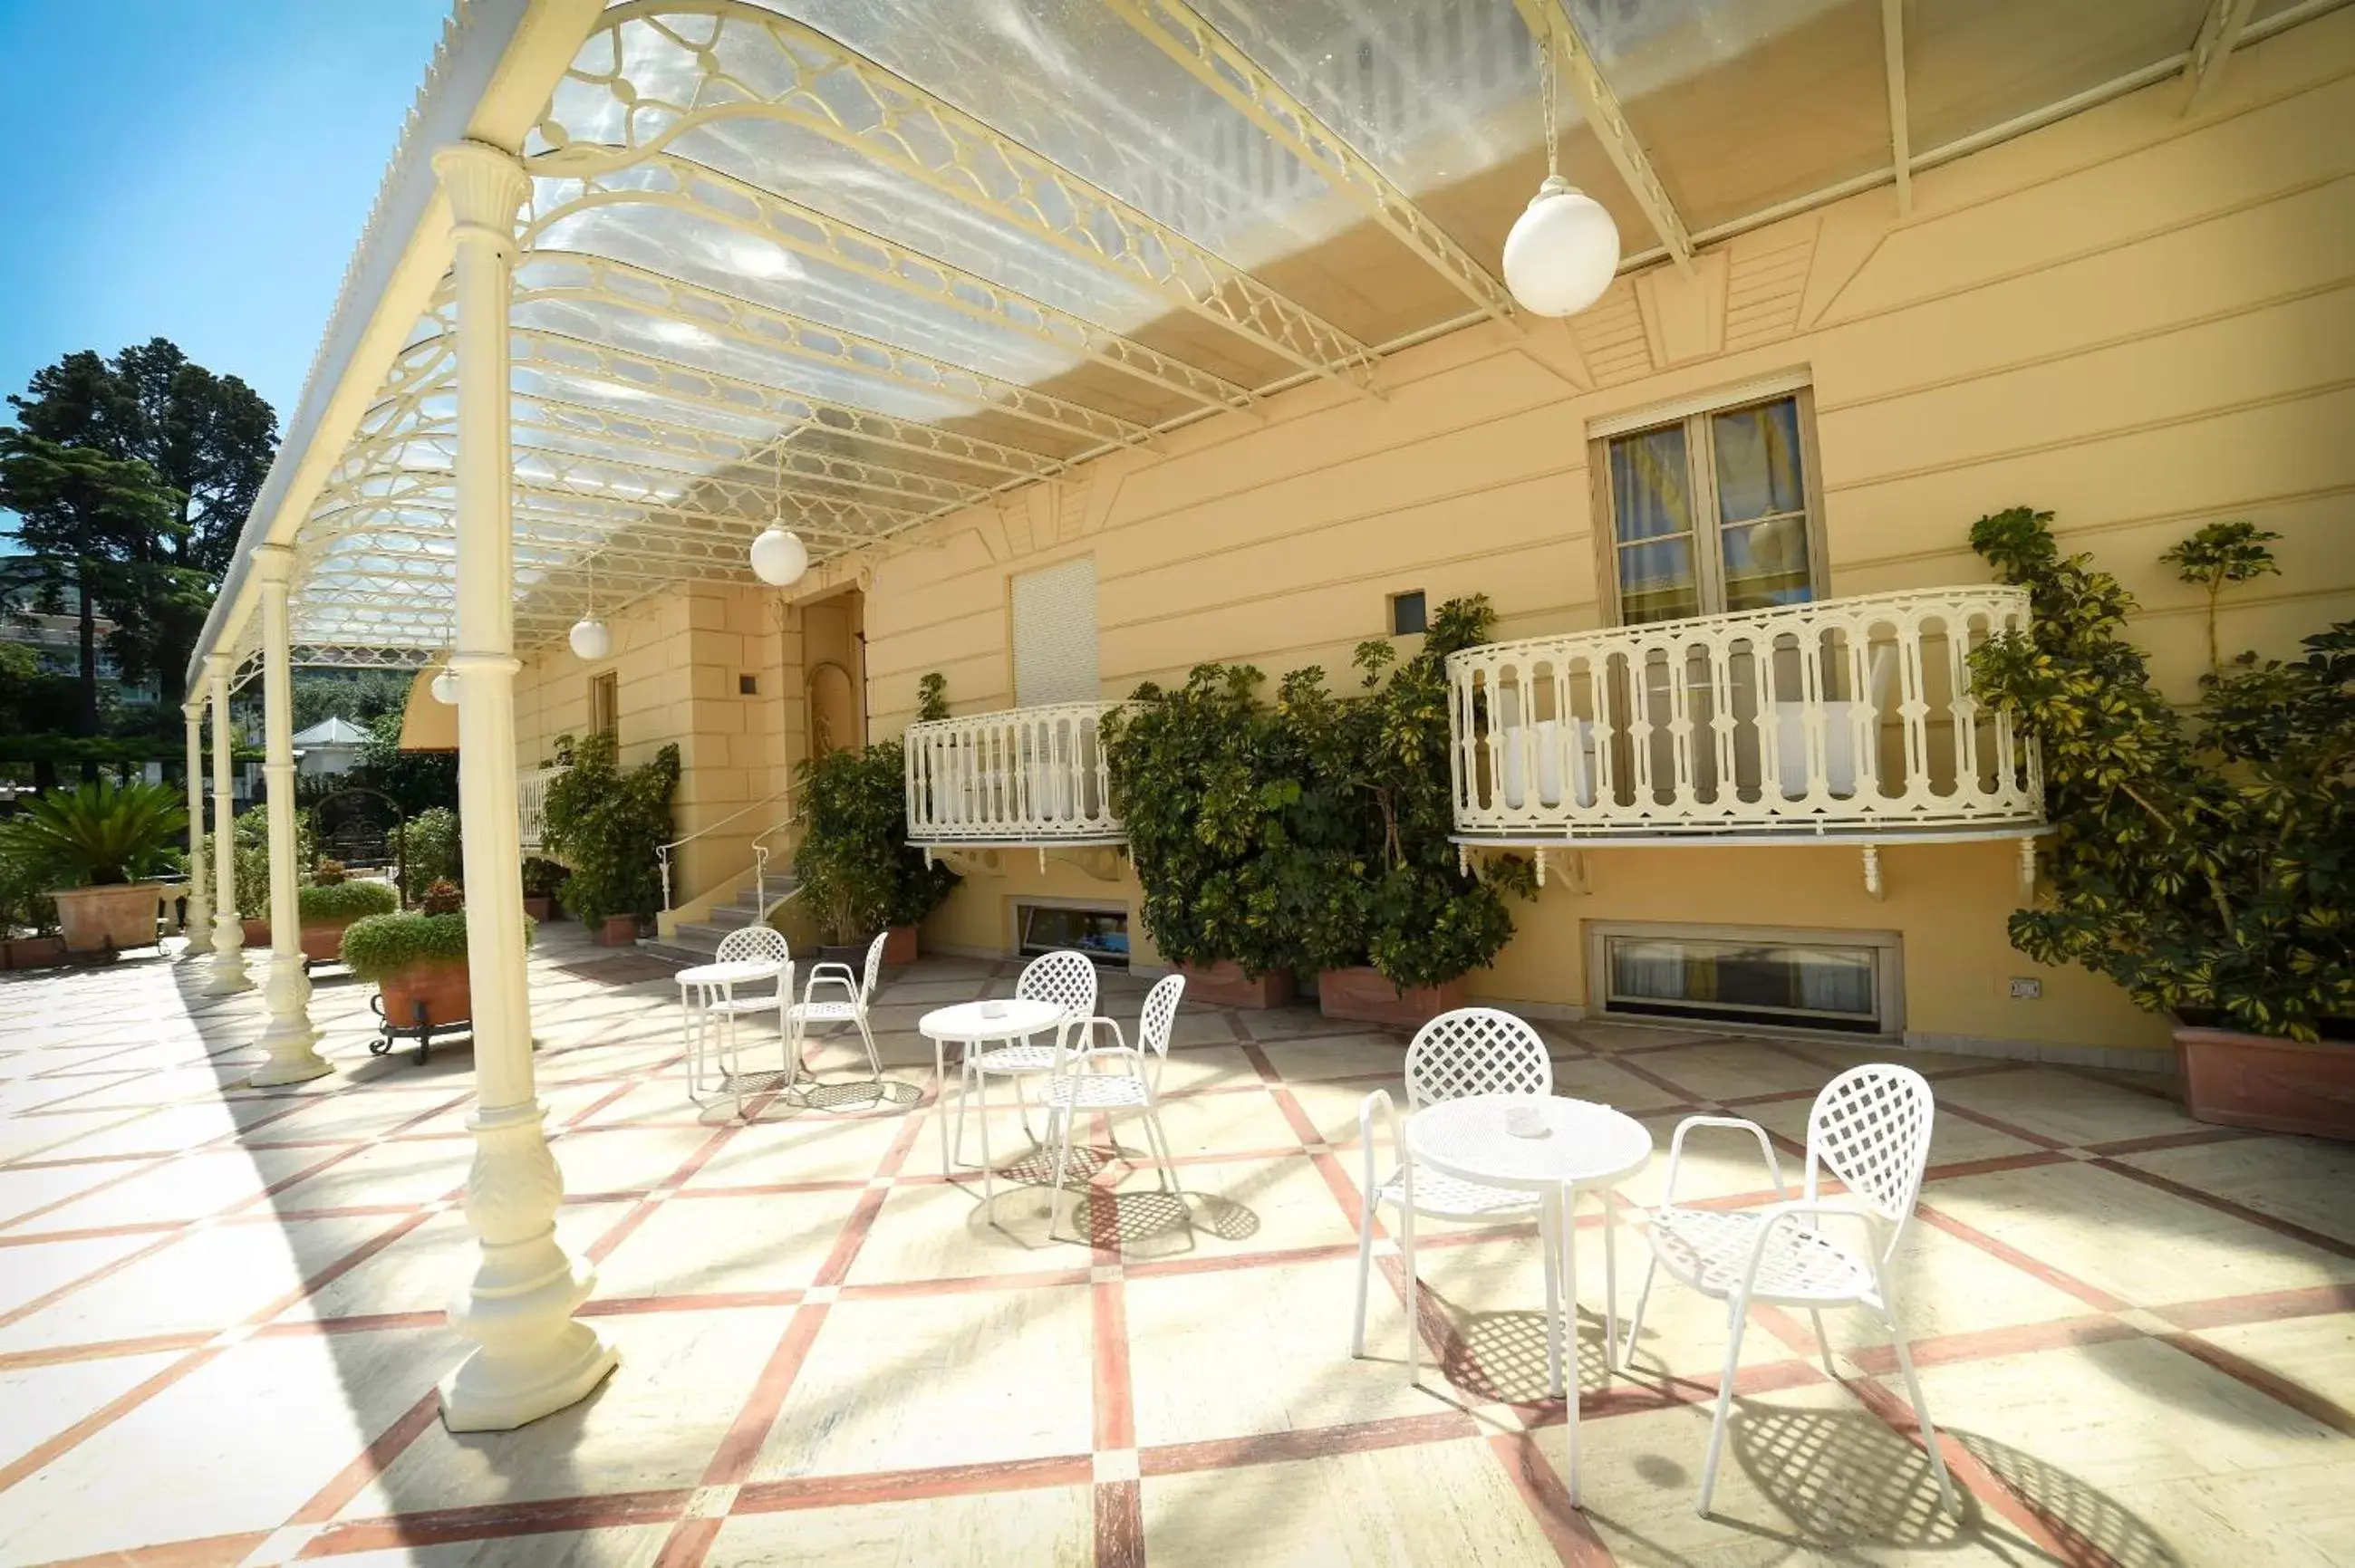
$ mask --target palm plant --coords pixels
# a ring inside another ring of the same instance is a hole
[[[186,816],[179,792],[158,783],[117,785],[101,780],[69,792],[52,790],[37,798],[27,810],[0,828],[0,853],[48,878],[52,886],[122,885],[170,870],[173,842],[186,828]]]

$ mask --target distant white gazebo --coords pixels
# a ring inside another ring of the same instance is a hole
[[[340,717],[332,717],[295,734],[292,738],[300,776],[342,774],[357,764],[361,747],[368,737],[368,731]]]

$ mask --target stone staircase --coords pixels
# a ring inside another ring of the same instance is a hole
[[[639,947],[658,955],[697,963],[711,961],[722,938],[730,932],[756,923],[762,916],[754,887],[747,885],[733,904],[715,905],[702,922],[679,922],[672,940],[650,938],[640,941]],[[766,891],[772,904],[793,893],[796,883],[792,873],[773,874],[767,879]]]

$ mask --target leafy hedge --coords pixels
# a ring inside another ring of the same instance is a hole
[[[420,965],[440,961],[464,961],[468,956],[466,912],[463,909],[442,914],[400,913],[373,916],[357,921],[345,931],[341,950],[343,960],[362,980],[378,981]],[[530,940],[534,923],[525,919],[522,933],[527,947]]]
[[[677,746],[663,745],[647,762],[625,770],[619,765],[617,743],[612,735],[591,734],[573,746],[571,762],[549,783],[543,809],[547,847],[564,857],[573,870],[559,893],[567,912],[591,927],[618,914],[651,920],[663,901],[656,850],[675,834],[670,803],[681,773]]]
[[[399,856],[402,895],[412,902],[421,897],[424,889],[436,881],[463,882],[462,827],[456,811],[437,807],[421,811],[394,831],[391,847]]]
[[[301,921],[304,926],[324,925],[394,913],[400,908],[400,896],[391,884],[371,881],[349,880],[338,883],[306,885],[298,890],[298,905]]]

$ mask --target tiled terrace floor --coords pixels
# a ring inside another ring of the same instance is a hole
[[[468,1053],[370,1059],[363,987],[327,980],[315,998],[336,1075],[292,1090],[244,1092],[259,999],[201,1001],[193,972],[156,959],[0,987],[0,1562],[286,1562],[1114,1564],[1897,1562],[2355,1563],[2355,1157],[2345,1148],[2197,1128],[2151,1087],[2008,1063],[1929,1058],[1942,1108],[1930,1181],[1902,1259],[1906,1314],[1966,1509],[1942,1518],[1885,1351],[1860,1319],[1833,1320],[1846,1383],[1822,1375],[1803,1322],[1756,1315],[1715,1520],[1690,1512],[1722,1341],[1718,1309],[1663,1282],[1639,1352],[1643,1376],[1605,1383],[1597,1321],[1582,1324],[1586,1512],[1566,1510],[1559,1409],[1546,1404],[1533,1240],[1479,1231],[1429,1238],[1423,1273],[1442,1301],[1425,1327],[1446,1381],[1410,1390],[1395,1290],[1378,1291],[1369,1361],[1348,1360],[1359,1098],[1396,1074],[1401,1039],[1327,1025],[1311,1012],[1183,1012],[1167,1115],[1181,1197],[1108,1157],[1095,1161],[1094,1246],[1050,1241],[1039,1187],[1001,1187],[995,1207],[940,1178],[917,1016],[932,1005],[1010,990],[1013,967],[932,960],[895,978],[880,1005],[893,1102],[765,1107],[743,1128],[683,1101],[670,986],[652,959],[600,953],[554,927],[532,957],[541,1083],[569,1190],[560,1229],[602,1271],[591,1312],[623,1351],[620,1373],[585,1404],[515,1434],[451,1436],[432,1389],[462,1351],[440,1313],[464,1275]],[[1560,1090],[1622,1106],[1664,1135],[1687,1110],[1734,1106],[1796,1139],[1812,1090],[1855,1052],[1583,1024],[1551,1027]],[[1723,1147],[1690,1164],[1694,1188],[1730,1201],[1761,1185]],[[1604,1234],[1590,1221],[1579,1240],[1591,1311]],[[1109,1005],[1133,1018],[1143,987],[1118,981]]]

